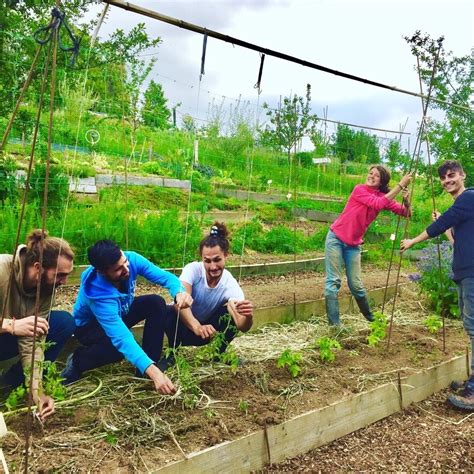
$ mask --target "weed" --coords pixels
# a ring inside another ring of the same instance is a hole
[[[320,357],[322,361],[327,362],[331,362],[335,360],[335,352],[341,349],[340,343],[336,340],[332,338],[328,337],[322,337],[316,341],[316,344],[319,349]]]
[[[299,363],[302,359],[302,354],[299,352],[291,351],[290,349],[286,349],[280,356],[277,362],[277,368],[287,368],[292,377],[297,377],[301,370]]]
[[[24,385],[20,385],[11,391],[5,403],[6,407],[11,411],[16,409],[20,403],[24,400],[27,392],[26,388]]]
[[[374,321],[370,323],[370,328],[371,332],[367,337],[367,339],[369,346],[374,347],[381,341],[385,339],[387,334],[387,330],[388,322],[387,317],[383,313],[379,312],[374,312]]]

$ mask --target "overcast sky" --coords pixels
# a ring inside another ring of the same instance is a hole
[[[272,49],[280,51],[327,67],[412,91],[418,92],[418,80],[414,67],[415,61],[403,37],[420,30],[434,38],[445,36],[445,48],[458,56],[469,54],[473,45],[473,2],[468,0],[257,0],[172,1],[136,0],[131,3]],[[199,88],[199,77],[203,36],[128,12],[112,6],[105,22],[99,36],[104,37],[118,27],[128,29],[139,22],[145,22],[151,37],[161,36],[162,43],[157,49],[157,62],[152,78],[162,84],[170,105],[181,102],[180,112],[199,118],[207,118],[209,103],[222,104],[226,108],[240,96],[256,107],[258,95],[255,89],[260,59],[258,53],[208,38],[205,72]],[[298,94],[304,95],[307,82],[312,86],[313,112],[323,117],[323,107],[328,106],[328,118],[375,127],[399,130],[408,119],[406,130],[414,133],[421,114],[420,99],[362,84],[266,56],[259,105],[265,102],[275,105],[280,95]],[[328,125],[328,132],[334,132],[334,125]]]

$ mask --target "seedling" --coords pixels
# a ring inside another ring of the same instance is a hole
[[[239,402],[239,410],[243,412],[247,415],[248,413],[249,404],[248,401],[244,400],[241,399]]]
[[[386,317],[383,313],[379,312],[374,312],[374,321],[370,323],[371,332],[367,338],[368,343],[370,347],[375,347],[378,343],[386,338],[387,332],[388,321]]]
[[[286,367],[292,376],[297,377],[301,370],[299,363],[302,358],[302,354],[298,352],[294,352],[287,348],[280,356],[277,362],[277,367],[282,368]]]
[[[316,345],[319,347],[320,357],[322,361],[326,362],[330,362],[334,361],[336,356],[335,353],[336,351],[341,349],[340,343],[336,340],[332,338],[328,337],[322,337],[316,341]]]
[[[425,326],[431,334],[435,334],[436,333],[442,328],[443,324],[441,319],[438,315],[434,314],[432,314],[426,318],[423,322]]]

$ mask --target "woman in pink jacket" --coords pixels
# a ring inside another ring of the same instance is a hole
[[[389,189],[390,173],[384,166],[376,165],[370,168],[365,184],[356,185],[342,213],[332,225],[327,235],[325,247],[325,267],[326,271],[325,294],[326,308],[328,319],[330,325],[340,325],[338,294],[340,289],[343,266],[345,266],[348,285],[362,313],[368,321],[373,321],[373,317],[361,278],[361,268],[360,259],[363,237],[368,227],[375,219],[381,210],[385,209],[403,216],[410,216],[411,212],[407,187],[411,180],[411,175],[407,174],[392,190]],[[394,199],[402,190],[403,204],[399,204]]]

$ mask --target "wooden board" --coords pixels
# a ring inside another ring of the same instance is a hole
[[[277,463],[323,445],[400,411],[400,396],[397,383],[388,383],[368,391],[355,395],[326,407],[303,414],[279,425],[276,425],[233,441],[229,441],[189,455],[187,459],[175,462],[154,471],[167,474],[205,472],[210,473],[241,473],[260,469],[270,463]],[[438,365],[401,379],[402,383],[403,405],[406,406],[413,401],[419,401],[441,389],[447,387],[452,380],[466,377],[465,356],[458,356]]]

